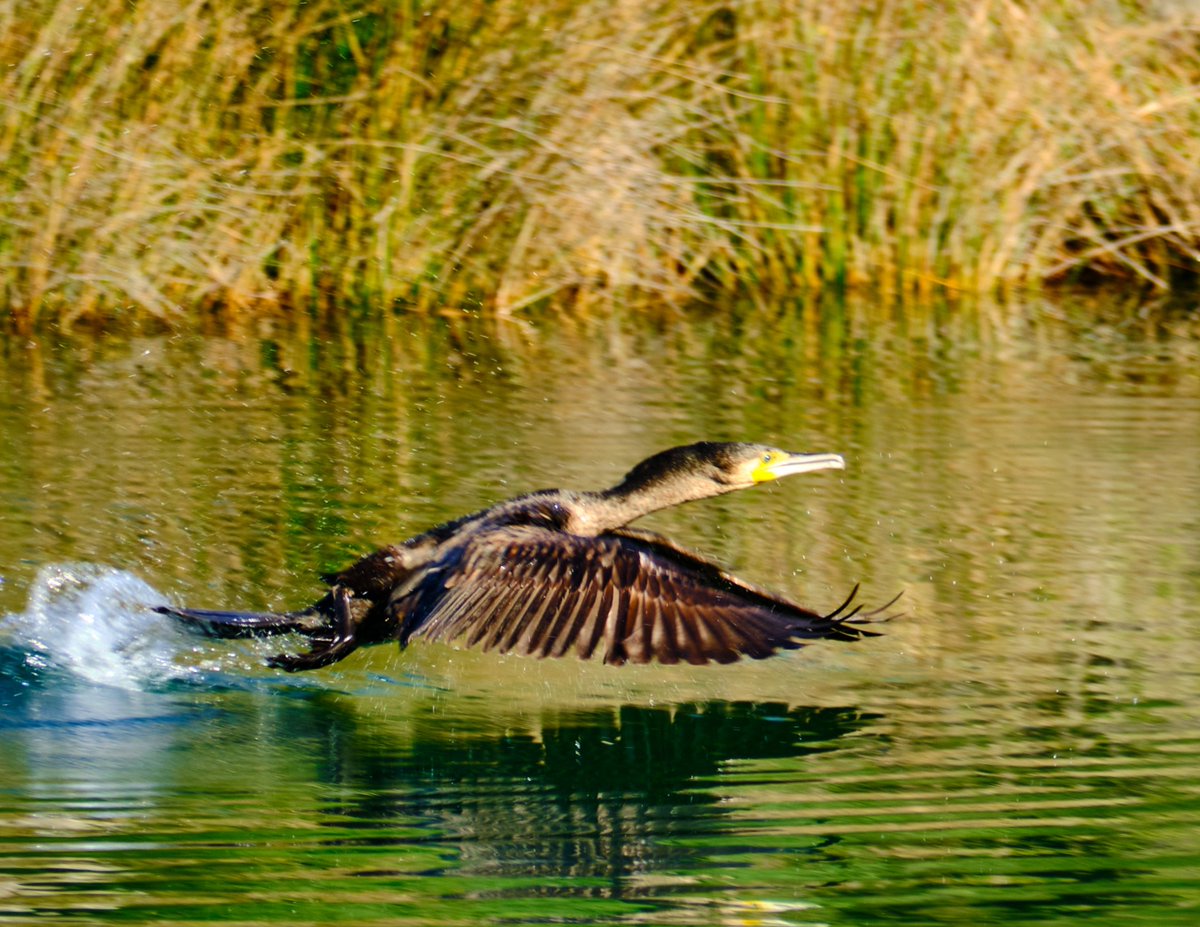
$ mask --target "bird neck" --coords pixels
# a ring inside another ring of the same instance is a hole
[[[592,535],[622,527],[650,513],[720,492],[698,492],[698,486],[666,481],[649,484],[631,484],[626,482],[606,490],[581,494],[570,528],[574,533]]]

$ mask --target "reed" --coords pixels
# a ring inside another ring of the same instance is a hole
[[[539,302],[579,312],[606,303],[677,303],[715,292],[739,292],[761,301],[806,287],[873,287],[886,296],[992,290],[1064,280],[1121,278],[1163,289],[1195,273],[1200,233],[1199,17],[1170,2],[955,0],[744,0],[706,4],[677,0],[464,0],[457,2],[222,0],[0,1],[0,298],[18,325],[151,315],[172,321],[215,308],[241,314],[385,305],[428,311],[480,308],[503,316]]]

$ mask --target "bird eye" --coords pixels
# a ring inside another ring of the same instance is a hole
[[[769,453],[763,454],[762,461],[764,463],[770,463],[773,458],[773,454]]]

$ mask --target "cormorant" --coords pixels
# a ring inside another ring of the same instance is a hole
[[[281,614],[213,611],[162,606],[155,608],[219,637],[248,637],[298,632],[311,640],[310,652],[272,656],[268,664],[290,671],[310,670],[340,661],[361,645],[397,640],[403,648],[413,637],[544,657],[600,655],[605,663],[727,663],[742,657],[763,658],[782,648],[797,648],[814,639],[854,640],[872,634],[859,625],[889,607],[864,615],[850,606],[858,586],[840,607],[824,616],[736,579],[711,562],[655,533],[626,527],[632,521],[656,510],[745,488],[788,475],[845,467],[838,454],[795,454],[760,444],[704,442],[663,451],[636,465],[617,486],[598,492],[546,490],[524,495],[436,527],[399,544],[371,553],[342,571],[322,577],[331,587],[327,595],[305,610]]]

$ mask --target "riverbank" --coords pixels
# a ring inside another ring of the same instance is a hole
[[[111,0],[85,5],[47,0],[7,14],[0,35],[0,196],[0,297],[18,326],[153,315],[171,321],[216,308],[240,314],[368,305],[427,311],[464,307],[504,316],[543,302],[581,313],[607,303],[687,302],[702,294],[737,291],[762,301],[805,288],[870,287],[883,295],[977,292],[1113,277],[1162,290],[1193,274],[1200,247],[1200,122],[1197,20],[1161,4],[1045,0],[1036,4],[899,2],[581,3],[564,0],[344,5],[335,0],[128,4]]]

